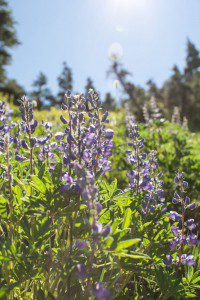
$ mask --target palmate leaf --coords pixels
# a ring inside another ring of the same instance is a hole
[[[122,213],[124,212],[124,208],[125,208],[131,205],[132,201],[130,196],[128,194],[124,193],[119,193],[121,194],[117,195],[113,198],[113,202],[115,202],[115,206],[120,208],[120,209]]]

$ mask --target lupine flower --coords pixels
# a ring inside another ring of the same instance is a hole
[[[191,230],[191,231],[195,229],[196,228],[196,224],[194,223],[194,219],[188,219],[186,223],[189,230]]]
[[[190,210],[194,210],[197,206],[196,203],[191,203],[193,204],[188,205],[188,207]]]
[[[62,116],[60,116],[60,119],[63,124],[68,124],[68,121]]]
[[[88,113],[90,126],[89,124],[88,129],[87,127],[88,132],[85,136],[85,148],[83,151],[83,158],[85,161],[87,166],[91,171],[95,173],[100,172],[103,174],[111,169],[109,158],[112,154],[113,143],[112,140],[114,132],[110,129],[106,129],[106,128],[104,123],[108,123],[108,111],[100,119],[100,114],[99,112],[100,108],[99,106],[100,102],[98,98],[97,94],[90,90],[88,94],[88,99],[87,99],[91,106],[91,111]]]
[[[101,233],[102,231],[102,224],[100,222],[96,221],[92,224],[92,229],[94,233]]]
[[[93,293],[97,300],[104,300],[108,299],[109,295],[109,291],[105,288],[103,287],[103,283],[100,282],[96,284],[93,290]]]
[[[72,187],[73,183],[73,180],[70,174],[69,173],[65,173],[62,177],[62,181],[64,182],[64,185],[62,185],[62,190],[65,189],[63,190],[68,190]]]
[[[45,128],[46,129],[51,129],[52,127],[52,123],[50,122],[43,122],[42,120],[42,124]]]
[[[110,129],[107,129],[105,132],[105,138],[110,139],[112,139],[114,134],[114,131]]]
[[[20,101],[19,99],[20,106],[19,110],[20,110],[22,115],[22,119],[26,124],[30,124],[33,119],[33,106],[30,100],[29,102],[26,97],[23,97]]]
[[[32,135],[34,133],[38,124],[38,122],[39,121],[35,120],[31,123],[30,124],[30,128]]]
[[[170,211],[168,216],[170,220],[174,221],[179,223],[179,226],[173,226],[171,230],[175,237],[170,243],[170,250],[174,251],[178,248],[179,255],[177,259],[177,263],[179,267],[179,265],[188,263],[190,265],[195,265],[195,261],[193,260],[193,256],[189,255],[183,254],[184,247],[186,244],[190,247],[194,246],[198,244],[197,236],[191,232],[196,228],[196,224],[194,223],[194,219],[185,220],[185,211],[187,208],[191,209],[195,209],[196,205],[195,203],[189,204],[190,200],[188,196],[185,196],[186,191],[184,190],[188,187],[188,183],[184,179],[184,172],[177,172],[176,177],[175,175],[174,181],[179,188],[180,192],[178,194],[177,190],[174,194],[173,203],[175,198],[177,204],[179,201],[181,205],[181,214],[175,211]],[[185,225],[189,230],[188,236],[186,234],[186,230]]]
[[[25,161],[26,159],[27,158],[22,155],[18,154],[16,154],[15,157],[16,161],[21,162]]]
[[[196,262],[193,255],[188,255],[187,258],[187,262],[189,266],[195,266],[196,264]]]
[[[187,256],[186,254],[182,254],[180,259],[178,256],[176,259],[176,260],[178,264],[180,260],[182,262],[180,263],[184,265],[188,264],[190,266],[195,266],[196,264],[196,260],[195,262],[194,257],[193,255],[189,255]]]
[[[21,140],[21,145],[24,149],[28,149],[28,146],[25,140]]]
[[[81,240],[76,240],[76,247],[80,250],[86,248],[87,244],[85,241]]]
[[[189,234],[188,233],[187,241],[189,246],[193,246],[198,244],[197,236],[193,233]]]
[[[175,211],[170,211],[169,216],[168,214],[169,219],[171,219],[173,221],[177,221],[181,220],[181,215],[179,214]]]
[[[32,148],[36,145],[37,141],[38,140],[34,137],[30,139],[30,145]]]
[[[85,268],[83,264],[79,263],[78,265],[77,263],[77,277],[82,280],[86,278],[87,276],[86,268]]]
[[[173,260],[172,256],[168,254],[167,256],[166,254],[166,258],[164,260],[165,265],[167,266],[171,266],[173,261]]]
[[[103,207],[99,202],[96,202],[95,206],[96,204],[97,213],[100,213],[102,211]]]
[[[55,139],[58,140],[62,139],[64,137],[64,133],[60,132],[56,132],[58,133],[55,133]]]
[[[179,227],[175,226],[171,228],[171,230],[175,237],[176,236],[177,237],[179,235],[180,231]]]
[[[144,147],[143,142],[144,141],[140,136],[138,126],[135,122],[134,118],[133,117],[129,117],[127,122],[127,126],[129,133],[129,138],[130,142],[128,142],[128,146],[132,147],[132,150],[127,150],[128,157],[127,159],[130,164],[134,165],[134,169],[130,171],[127,173],[127,177],[129,177],[130,181],[129,185],[130,189],[132,189],[136,188],[136,193],[137,193],[143,190],[147,190],[151,189],[150,180],[150,165],[145,161],[146,157],[145,153],[142,152],[142,148]]]
[[[151,151],[149,155],[149,163],[150,167],[149,176],[149,181],[147,186],[144,190],[148,192],[147,193],[144,198],[143,206],[144,210],[143,211],[145,214],[152,213],[158,208],[162,208],[161,212],[163,213],[167,211],[165,207],[163,207],[165,201],[163,188],[163,181],[161,180],[162,174],[163,173],[158,171],[157,152],[155,151]]]
[[[107,226],[103,228],[101,235],[104,237],[107,237],[111,232],[111,227],[112,226],[108,225]]]
[[[162,116],[162,115],[158,107],[156,99],[153,95],[150,100],[150,118],[153,120],[158,119],[160,120]]]
[[[128,149],[127,151],[128,157],[128,162],[133,166],[131,170],[127,173],[127,176],[130,180],[129,186],[132,192],[136,189],[135,193],[137,194],[143,192],[144,196],[142,203],[142,209],[140,209],[141,213],[146,214],[154,213],[156,209],[160,208],[162,213],[166,213],[166,209],[167,208],[163,207],[165,201],[164,196],[164,192],[162,188],[163,182],[161,179],[163,173],[158,171],[157,155],[156,151],[151,151],[148,157],[143,151],[143,143],[144,139],[141,138],[138,127],[133,117],[129,116],[127,122],[127,126],[129,133],[129,139],[128,146],[132,147],[132,150]]]

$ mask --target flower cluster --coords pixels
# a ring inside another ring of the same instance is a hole
[[[11,121],[12,110],[10,110],[9,106],[6,105],[4,101],[0,101],[0,150],[2,153],[6,149],[6,145],[7,143],[11,144],[11,143],[15,142],[15,140],[10,134],[11,130],[17,125],[15,123]]]
[[[145,195],[144,200],[142,203],[143,210],[142,208],[143,213],[147,215],[150,213],[154,213],[157,208],[160,208],[162,213],[166,212],[167,208],[164,205],[165,202],[164,193],[163,187],[162,172],[159,172],[158,167],[157,156],[157,152],[153,150],[149,153],[148,157],[148,161],[150,166],[150,180],[147,192]]]
[[[79,206],[81,201],[86,204],[89,211],[89,216],[87,222],[90,229],[90,235],[87,241],[76,240],[76,247],[80,250],[84,250],[86,246],[91,249],[91,254],[88,267],[81,263],[77,264],[77,275],[79,279],[86,280],[86,294],[90,295],[93,283],[92,277],[93,269],[93,265],[95,257],[95,250],[101,239],[107,237],[111,231],[110,224],[103,228],[102,224],[98,221],[98,215],[102,209],[102,205],[97,201],[98,193],[95,183],[96,178],[100,175],[110,170],[109,158],[112,154],[111,150],[113,146],[112,138],[114,133],[111,129],[106,129],[106,123],[108,123],[108,113],[100,114],[100,102],[97,94],[90,90],[87,99],[82,95],[72,95],[69,91],[65,96],[65,100],[62,106],[63,112],[67,112],[66,117],[63,113],[60,118],[61,122],[66,126],[64,132],[58,132],[54,135],[57,142],[57,149],[60,149],[63,154],[62,160],[63,164],[62,182],[61,191],[64,192],[76,188],[78,203]],[[93,290],[94,295],[96,295],[97,299],[101,299],[101,295],[108,293],[101,283],[97,283]],[[89,110],[86,113],[86,102]]]
[[[144,140],[140,135],[135,119],[127,113],[127,127],[129,134],[127,159],[131,167],[126,176],[130,179],[129,192],[116,189],[116,184],[107,184],[101,179],[111,168],[110,158],[112,154],[114,130],[108,128],[109,118],[108,112],[102,113],[98,95],[91,89],[86,97],[81,94],[73,95],[67,91],[61,107],[60,123],[53,128],[50,122],[39,122],[35,120],[33,103],[24,96],[20,101],[21,120],[17,123],[12,122],[11,116],[12,112],[4,103],[0,101],[0,153],[2,160],[0,177],[2,190],[1,205],[2,216],[1,237],[2,245],[0,254],[6,258],[1,272],[5,274],[5,281],[11,278],[29,264],[38,269],[41,278],[45,278],[44,293],[57,297],[71,299],[72,293],[77,290],[75,297],[82,294],[85,299],[93,298],[100,300],[112,298],[111,291],[117,289],[117,297],[127,297],[126,290],[130,282],[135,281],[132,270],[135,258],[137,266],[142,266],[142,260],[148,260],[153,250],[157,261],[160,249],[158,245],[163,239],[157,233],[160,228],[164,228],[166,235],[173,236],[170,245],[171,254],[167,253],[164,263],[170,267],[174,261],[178,269],[180,265],[196,265],[195,259],[188,248],[197,245],[197,226],[191,216],[186,218],[186,211],[194,210],[196,206],[186,195],[187,183],[182,172],[178,172],[174,180],[178,188],[172,200],[178,209],[170,211],[168,217],[173,225],[170,232],[167,218],[160,215],[166,212],[162,175],[159,169],[156,150],[146,154],[144,150]],[[19,260],[13,268],[5,262],[14,260],[11,254],[13,249],[20,252]],[[121,266],[128,261],[129,265],[126,276],[121,273]],[[155,106],[153,119],[160,118],[159,112]],[[29,245],[30,241],[39,249],[37,254]],[[36,287],[34,291],[34,299],[40,297]],[[23,255],[25,265],[20,259]],[[111,237],[111,224],[113,232]]]
[[[150,100],[150,110],[151,120],[157,120],[155,119],[160,120],[162,118],[162,114],[159,109],[156,99],[153,95]]]
[[[142,202],[141,212],[146,215],[154,212],[156,208],[162,208],[162,212],[166,211],[166,207],[163,207],[165,201],[163,188],[163,181],[161,180],[162,174],[158,169],[157,155],[157,151],[151,151],[148,155],[143,152],[144,144],[143,145],[144,140],[140,136],[139,129],[133,117],[129,116],[128,119],[127,125],[129,133],[129,140],[128,145],[134,149],[132,150],[127,150],[128,157],[128,161],[134,168],[127,173],[127,176],[130,180],[129,186],[131,191],[135,190],[135,194],[137,195],[143,191],[144,196]]]
[[[160,120],[161,122],[163,121],[163,117],[158,106],[156,99],[153,95],[150,99],[149,104],[147,101],[144,105],[142,111],[143,109],[143,115],[146,125],[148,125],[154,121],[155,120]]]
[[[170,243],[170,250],[173,251],[178,250],[179,255],[176,260],[178,266],[182,264],[195,265],[195,261],[192,255],[187,255],[183,253],[185,247],[192,247],[198,244],[197,236],[194,232],[196,228],[196,223],[195,225],[194,219],[190,219],[186,220],[185,213],[187,209],[192,210],[196,209],[196,203],[190,203],[190,198],[185,195],[188,184],[184,179],[184,173],[178,171],[174,179],[174,183],[175,182],[179,190],[175,192],[172,201],[175,204],[179,204],[181,207],[181,214],[176,211],[170,211],[168,216],[171,221],[175,223],[175,225],[171,229],[173,236],[174,234],[174,239]],[[167,255],[167,256],[164,262],[168,265],[172,264],[172,259],[171,255]]]
[[[77,186],[79,187],[82,198],[87,204],[90,214],[90,220],[88,220],[88,224],[90,228],[90,234],[87,241],[83,241],[77,240],[76,243],[76,247],[80,250],[82,250],[89,246],[91,250],[91,253],[88,266],[87,266],[82,263],[77,263],[77,275],[80,280],[86,280],[86,293],[89,297],[91,289],[92,281],[93,266],[95,255],[95,251],[99,243],[100,245],[101,238],[106,238],[110,234],[111,230],[110,224],[104,227],[98,220],[98,215],[102,210],[102,205],[97,201],[98,191],[95,185],[95,178],[89,170],[85,171],[81,165],[77,164],[75,166],[77,177]],[[98,299],[107,299],[109,292],[107,289],[103,288],[103,283],[97,283],[93,289],[94,296]]]
[[[128,155],[127,161],[132,165],[133,165],[133,169],[128,172],[127,176],[130,180],[129,187],[136,190],[136,192],[137,196],[139,192],[148,190],[150,187],[150,166],[148,162],[146,161],[147,155],[143,151],[144,145],[143,143],[144,139],[140,137],[139,129],[133,117],[129,117],[127,121],[127,126],[129,133],[129,139],[128,146],[132,148],[132,149],[126,151]]]

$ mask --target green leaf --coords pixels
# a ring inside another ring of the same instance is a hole
[[[32,175],[32,179],[31,177],[32,180],[31,185],[37,190],[44,194],[46,191],[46,187],[44,183],[35,175]]]
[[[43,163],[38,173],[39,180],[40,179],[42,179],[44,175],[45,171],[45,163]]]
[[[142,259],[147,260],[151,259],[149,256],[142,253],[134,254],[129,254],[125,252],[118,252],[120,253],[115,252],[113,253],[112,254],[119,257],[125,257],[135,259]]]
[[[124,229],[129,227],[131,222],[131,218],[132,212],[130,208],[127,208],[124,215],[124,221],[123,219],[122,229]]]
[[[193,279],[191,283],[194,284],[198,283],[199,281],[200,283],[200,276],[198,277],[194,279]]]
[[[106,273],[106,269],[104,268],[103,268],[101,273],[100,280],[98,281],[103,282],[104,278],[104,274]]]
[[[7,299],[8,286],[4,286],[0,288],[0,299],[3,299],[1,300],[6,299]]]
[[[15,182],[16,181],[20,187],[24,190],[26,190],[25,184],[16,176],[14,175],[12,175]]]
[[[2,256],[1,254],[0,256],[0,261],[10,261],[10,258]]]
[[[135,244],[136,244],[142,240],[137,238],[136,239],[132,239],[124,241],[119,242],[116,248],[116,250],[126,249],[126,248],[130,247]]]

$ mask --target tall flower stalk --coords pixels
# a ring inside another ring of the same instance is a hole
[[[195,265],[196,263],[192,255],[190,254],[188,255],[184,253],[184,249],[186,245],[190,247],[196,246],[198,243],[197,236],[192,232],[196,229],[196,225],[193,218],[187,220],[185,214],[187,209],[192,210],[196,208],[196,203],[190,203],[190,198],[186,195],[186,191],[188,184],[184,179],[184,173],[179,171],[178,171],[174,179],[174,181],[178,187],[178,191],[175,191],[172,201],[175,204],[179,204],[181,208],[179,213],[176,211],[170,211],[169,216],[168,214],[169,219],[173,222],[177,222],[179,226],[172,226],[171,230],[175,238],[170,242],[170,250],[173,251],[178,250],[178,256],[176,260],[177,267],[178,267],[187,263],[189,265]],[[167,265],[171,264],[173,260],[171,255],[167,255],[164,261]]]
[[[64,113],[60,118],[61,122],[67,126],[64,133],[58,131],[55,136],[62,146],[64,151],[63,162],[63,172],[62,179],[64,184],[61,186],[63,192],[75,189],[76,196],[75,198],[77,209],[73,216],[69,216],[69,250],[71,257],[74,243],[74,233],[73,226],[74,220],[79,216],[79,208],[82,201],[86,202],[89,210],[89,221],[91,218],[91,229],[92,233],[91,244],[91,255],[89,261],[88,274],[92,274],[92,270],[95,253],[95,239],[96,239],[98,223],[97,210],[94,192],[96,188],[94,185],[97,173],[99,175],[104,173],[110,169],[109,164],[109,156],[111,156],[111,149],[113,146],[112,139],[113,135],[113,131],[106,128],[105,124],[108,123],[108,113],[105,113],[101,118],[100,113],[100,102],[97,94],[90,90],[88,94],[89,111],[86,117],[86,98],[82,95],[72,95],[69,91],[65,96],[62,106],[63,111],[67,110],[68,115],[65,119]],[[86,293],[87,297],[90,297],[92,289],[91,277],[89,277],[87,282]],[[71,274],[69,274],[68,279],[68,297],[70,296]],[[69,202],[71,201],[71,197],[69,193]]]
[[[6,134],[5,139],[5,144],[6,156],[7,170],[7,174],[9,190],[9,212],[12,216],[13,210],[13,200],[12,183],[11,167],[10,156],[10,138],[9,134]]]
[[[33,149],[35,145],[37,142],[36,138],[32,137],[32,135],[35,131],[36,128],[38,124],[38,121],[33,119],[33,105],[31,101],[29,101],[25,96],[20,100],[19,101],[20,105],[20,109],[22,117],[23,122],[22,125],[24,127],[24,131],[28,134],[29,144],[29,153],[30,171],[30,180],[33,174]]]
[[[146,190],[147,190],[149,185],[150,179],[150,166],[148,162],[146,161],[147,155],[143,152],[144,144],[143,145],[144,139],[140,137],[139,128],[135,121],[136,120],[132,117],[128,117],[127,123],[127,127],[129,135],[129,139],[128,146],[131,148],[126,151],[128,155],[128,159],[127,157],[128,162],[132,165],[132,169],[127,173],[127,176],[130,180],[129,187],[133,192],[135,188],[135,194],[138,196],[141,191]]]

